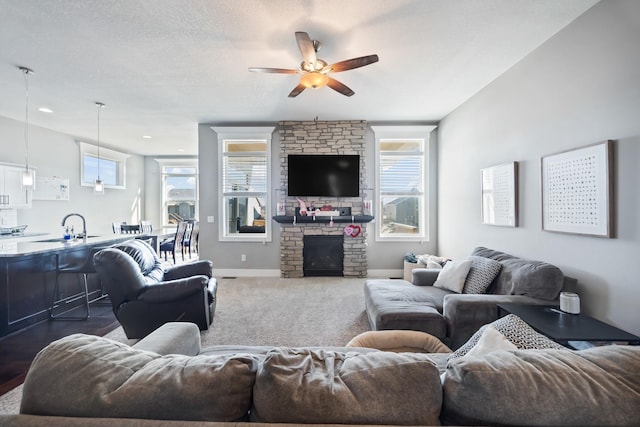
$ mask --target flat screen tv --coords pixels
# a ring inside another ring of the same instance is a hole
[[[288,155],[288,196],[296,196],[359,197],[360,170],[360,160],[359,155],[299,155]]]

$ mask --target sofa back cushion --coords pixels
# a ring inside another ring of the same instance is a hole
[[[276,349],[268,354],[258,372],[253,397],[252,420],[267,423],[378,424],[421,425],[439,425],[439,417],[442,399],[442,393],[438,370],[425,354],[381,352],[357,353],[308,349]]]
[[[506,295],[522,295],[549,300],[556,300],[563,285],[564,275],[558,267],[544,262],[520,258],[498,251],[482,247],[476,247],[470,255],[484,257],[498,261],[502,264],[502,268],[489,287],[487,293]]]
[[[444,397],[442,412],[442,424],[460,425],[595,426],[627,426],[638,425],[638,409],[640,405],[640,347],[614,345],[579,351],[563,350],[519,350],[511,352],[499,351],[480,357],[462,357],[449,362],[443,385]]]
[[[33,361],[25,381],[20,412],[24,414],[83,417],[162,419],[167,420],[232,421],[246,419],[251,405],[251,395],[258,363],[256,358],[247,355],[225,356],[190,356],[175,355],[161,356],[155,353],[137,350],[126,345],[100,337],[78,334],[74,334],[52,343],[41,351]]]

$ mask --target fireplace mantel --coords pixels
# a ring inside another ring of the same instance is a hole
[[[328,216],[300,216],[278,215],[273,217],[273,220],[280,224],[293,224],[295,219],[295,224],[329,223],[332,221],[335,223],[368,223],[373,221],[374,217],[369,215],[362,215],[336,216],[332,217]]]

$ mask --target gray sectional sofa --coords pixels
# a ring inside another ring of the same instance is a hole
[[[417,268],[413,270],[413,283],[398,279],[386,279],[368,280],[365,284],[365,308],[372,330],[413,330],[426,332],[439,338],[454,350],[466,342],[481,326],[497,319],[499,315],[497,305],[501,303],[550,304],[558,303],[558,297],[561,290],[576,290],[576,280],[565,276],[559,268],[548,263],[520,258],[495,250],[477,246],[472,252],[470,258],[493,260],[500,264],[500,269],[484,293],[459,293],[432,286],[442,270]],[[473,262],[469,276],[475,270]]]
[[[496,351],[480,356],[463,356],[449,359],[452,354],[397,353],[364,348],[213,347],[200,350],[198,327],[187,323],[165,325],[133,347],[99,337],[77,334],[52,343],[37,355],[26,378],[20,415],[0,415],[0,426],[79,426],[250,427],[256,423],[271,425],[332,424],[389,425],[614,426],[637,425],[640,413],[640,347],[610,346],[579,351],[567,350],[532,350]]]

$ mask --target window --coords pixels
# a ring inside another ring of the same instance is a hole
[[[199,193],[197,159],[156,159],[160,165],[162,178],[162,220],[165,225],[175,224],[185,220],[198,220],[198,203]]]
[[[428,220],[428,191],[429,133],[434,127],[418,126],[372,126],[376,136],[376,204],[377,208],[376,241],[406,241],[410,240],[423,241],[429,239]]]
[[[214,128],[218,135],[219,147],[219,180],[222,190],[219,209],[220,227],[220,240],[233,241],[271,241],[271,224],[269,220],[270,204],[270,151],[272,127],[264,128]]]
[[[93,186],[95,181],[99,176],[103,181],[106,188],[111,188],[122,189],[126,188],[125,176],[126,170],[126,160],[129,156],[127,154],[106,148],[101,147],[98,157],[98,147],[94,145],[79,141],[81,163],[80,167],[81,173],[81,186]]]

